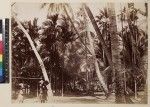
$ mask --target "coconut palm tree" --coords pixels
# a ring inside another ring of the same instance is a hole
[[[111,68],[112,66],[111,55],[109,51],[108,50],[103,37],[102,36],[98,27],[95,20],[93,15],[91,11],[87,5],[85,4],[83,4],[84,7],[87,13],[88,17],[89,17],[96,32],[96,34],[97,34],[103,49],[104,49],[105,54],[108,60],[108,62]],[[100,73],[99,68],[97,64],[97,62],[95,62],[96,69],[99,80],[100,80],[106,94],[107,95],[108,94],[108,90],[105,81],[104,83],[103,77]],[[93,43],[91,37],[89,37],[90,41],[90,42]],[[94,55],[96,55],[94,50],[92,52],[94,53],[92,55],[96,56]],[[91,47],[92,50],[93,48],[92,44],[91,44],[92,49]]]
[[[42,59],[41,58],[41,57],[38,52],[35,46],[33,41],[32,41],[31,37],[20,22],[15,15],[14,18],[16,22],[20,28],[27,38],[35,55],[39,63],[42,70],[42,73],[45,80],[46,81],[49,83],[47,87],[48,89],[48,93],[49,97],[53,95],[52,92],[51,88],[51,84],[50,84],[49,80],[45,67]]]
[[[72,20],[73,14],[73,10],[72,10],[71,6],[67,3],[46,3],[42,4],[41,8],[43,8],[47,6],[48,6],[48,10],[50,14],[54,12],[54,13],[66,15],[67,18],[70,22],[70,24],[73,29],[77,35],[78,36],[73,38],[79,38],[82,44],[87,50],[90,54],[91,53],[87,46],[84,44],[84,42],[80,36],[80,34],[75,27],[74,22],[74,17]],[[70,13],[72,14],[71,16],[70,16],[69,12]]]
[[[115,74],[115,89],[116,103],[126,103],[125,95],[124,86],[124,76],[122,72],[123,72],[121,61],[120,51],[121,53],[122,49],[120,49],[120,47],[122,44],[120,41],[120,39],[118,35],[116,35],[117,30],[116,19],[115,8],[113,3],[108,3],[108,12],[110,21],[111,25],[110,23],[111,40],[112,57],[113,67],[113,71]]]
[[[144,59],[146,63],[146,60],[143,58],[147,56],[147,33],[143,31],[143,30],[138,27],[137,22],[137,21],[139,18],[137,14],[139,12],[141,15],[141,12],[138,8],[138,10],[134,7],[134,3],[130,3],[123,11],[124,11],[124,18],[120,21],[123,23],[127,22],[128,24],[128,26],[124,27],[122,27],[122,32],[121,36],[124,44],[123,55],[124,66],[126,69],[130,69],[129,71],[127,70],[126,74],[128,75],[127,78],[128,78],[126,82],[127,84],[127,88],[129,88],[134,92],[135,96],[136,100],[137,98],[137,91],[142,84],[145,84],[146,80],[146,69],[144,69],[141,65],[142,61],[143,63],[143,59]],[[146,13],[142,12],[142,14],[144,18]],[[130,84],[134,84],[134,87],[130,85]],[[143,65],[145,65],[144,63]]]
[[[75,27],[73,22],[70,16],[69,15],[66,7],[68,7],[68,3],[67,5],[65,4],[60,3],[59,6],[57,3],[57,5],[51,4],[49,4],[49,8],[56,8],[55,7],[56,5],[56,7],[60,6],[60,9],[61,7],[64,11],[71,24],[71,25],[75,31],[75,32],[78,36],[81,42],[89,53],[90,53],[94,56],[95,56],[94,51],[94,50],[91,52],[91,51],[84,43],[84,42],[80,36],[80,35],[76,28]],[[95,63],[96,71],[99,79],[103,87],[106,94],[108,94],[108,90],[106,85],[101,74],[99,70],[99,67],[97,62],[95,58],[96,63],[95,61]],[[91,43],[91,48],[92,50],[93,48],[92,47],[93,47]],[[45,5],[47,4],[42,4],[44,5],[42,7]],[[52,10],[54,9],[50,9]],[[90,42],[92,42],[91,40]],[[110,59],[109,57],[108,59]]]

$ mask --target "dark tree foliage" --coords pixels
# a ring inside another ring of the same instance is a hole
[[[66,83],[67,82],[71,79],[72,75],[72,71],[67,71],[70,69],[78,69],[74,66],[68,69],[64,67],[65,60],[64,55],[67,48],[66,45],[73,41],[73,38],[74,34],[70,27],[69,23],[65,17],[65,16],[57,14],[53,15],[48,15],[46,21],[45,20],[40,28],[37,24],[37,19],[35,18],[32,23],[31,21],[26,22],[22,22],[22,24],[26,30],[27,30],[33,41],[36,47],[42,58],[47,71],[48,75],[51,80],[52,84],[53,87],[55,81],[57,84],[56,88],[61,89],[62,74],[65,77],[63,81]],[[12,36],[13,34],[12,41],[12,46],[13,60],[14,58],[13,63],[16,63],[16,65],[13,65],[13,76],[18,77],[24,77],[28,78],[30,77],[34,77],[38,78],[43,76],[42,75],[40,67],[28,41],[27,39],[13,18],[12,19]],[[29,83],[30,80],[24,80],[20,79],[19,81],[22,82]],[[73,63],[72,62],[75,58],[71,57],[73,58],[71,62],[69,63]],[[70,57],[72,56],[68,56],[66,57]]]

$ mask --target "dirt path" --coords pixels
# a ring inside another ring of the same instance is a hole
[[[60,103],[64,103],[79,104],[86,104],[90,103],[99,104],[114,103],[115,101],[115,96],[113,94],[107,99],[106,100],[105,96],[90,96],[76,97],[61,97],[55,96],[51,99],[46,102],[47,103],[58,103],[56,104]],[[37,97],[33,98],[29,98],[24,100],[24,103],[40,103],[40,102]],[[17,103],[17,100],[12,100],[12,103]]]

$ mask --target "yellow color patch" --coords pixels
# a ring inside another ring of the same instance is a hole
[[[2,54],[0,54],[0,62],[2,62]]]

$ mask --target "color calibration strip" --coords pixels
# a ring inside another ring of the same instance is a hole
[[[3,41],[4,45],[4,49],[3,47],[4,52],[2,53],[4,53],[3,58],[4,62],[3,60],[4,64],[3,62],[4,68],[3,66],[4,70],[4,75],[5,73],[4,78],[5,76],[4,80],[5,78],[5,83],[8,83],[9,81],[9,19],[7,18],[3,20],[5,21],[5,25],[5,27],[4,25],[5,30],[5,34],[3,36],[4,43]]]
[[[3,35],[2,37],[3,34],[2,33],[3,29],[2,20],[0,20],[0,83],[4,81],[3,68],[3,57],[2,59],[3,51],[3,39],[2,41]]]
[[[0,83],[5,83],[9,82],[9,19],[4,19],[0,20]]]

